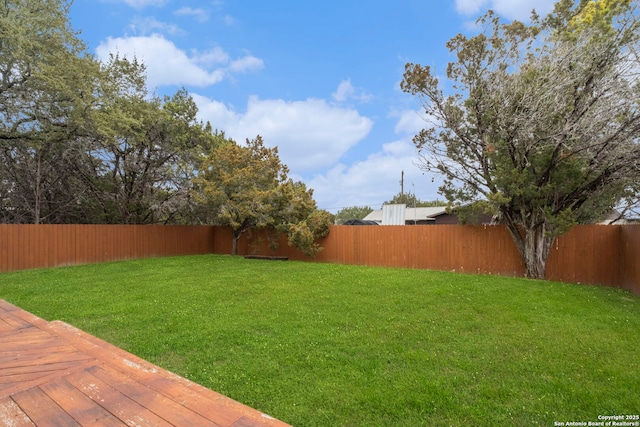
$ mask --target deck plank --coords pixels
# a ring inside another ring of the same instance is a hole
[[[85,394],[63,379],[58,379],[40,387],[52,400],[80,424],[84,426],[122,427],[127,425],[117,418]]]
[[[0,331],[9,330],[19,330],[25,328],[30,328],[34,326],[27,321],[13,316],[5,315],[0,320]]]
[[[132,400],[138,403],[165,420],[174,425],[190,425],[206,427],[219,427],[219,425],[203,417],[179,404],[179,403],[145,386],[110,367],[106,367],[93,366],[85,371],[108,384],[115,389]]]
[[[78,423],[52,400],[38,387],[34,387],[20,392],[13,395],[12,398],[35,424],[40,427],[80,427]]]
[[[80,364],[76,363],[68,365],[66,369],[49,370],[45,371],[29,372],[7,376],[0,376],[0,397],[9,396],[14,393],[41,385],[75,371],[90,366],[94,361],[88,361]],[[0,367],[0,373],[3,371]]]
[[[0,398],[0,425],[15,427],[34,427],[35,425],[14,400],[7,396],[8,397]]]
[[[216,396],[212,395],[205,396],[192,388],[187,388],[180,384],[165,377],[149,374],[147,379],[138,377],[143,384],[159,393],[170,397],[192,411],[212,421],[221,426],[231,426],[240,419],[243,408],[235,408],[230,399],[226,399],[223,395]],[[260,424],[263,426],[272,424]]]
[[[134,425],[139,427],[170,426],[171,424],[153,413],[143,406],[128,397],[98,378],[85,371],[82,371],[71,374],[65,378],[70,384],[77,388],[94,401],[99,403],[108,411],[113,414],[128,425]]]

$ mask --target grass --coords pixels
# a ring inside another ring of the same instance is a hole
[[[597,421],[598,415],[638,414],[640,403],[640,298],[616,289],[487,276],[473,276],[427,271],[308,263],[253,260],[227,256],[189,256],[0,274],[0,297],[48,320],[61,319],[183,376],[296,426],[485,425],[553,425],[555,421]]]

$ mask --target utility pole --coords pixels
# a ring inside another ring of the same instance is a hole
[[[401,178],[400,182],[401,186],[401,192],[400,192],[403,197],[404,193],[404,170],[402,170],[401,173]]]

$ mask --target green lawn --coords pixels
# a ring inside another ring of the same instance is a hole
[[[598,415],[636,414],[640,413],[640,299],[623,290],[488,276],[473,276],[427,271],[294,262],[251,260],[227,256],[189,256],[0,274],[0,297],[48,320],[61,319],[170,370],[296,426],[413,426],[424,425],[485,426],[554,425],[554,421],[598,421]]]

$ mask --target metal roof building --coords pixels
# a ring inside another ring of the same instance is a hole
[[[446,207],[422,207],[412,208],[405,205],[384,205],[382,210],[374,210],[363,219],[373,221],[383,225],[427,224],[446,223],[448,224],[457,223],[457,216],[446,213]],[[443,220],[446,218],[446,221],[436,221],[439,217]],[[387,213],[385,217],[385,210]]]

